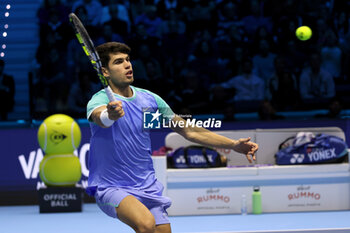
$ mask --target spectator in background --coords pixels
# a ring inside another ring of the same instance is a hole
[[[252,73],[252,63],[251,59],[245,59],[243,62],[243,73],[232,78],[226,82],[220,84],[216,86],[224,89],[229,89],[234,88],[236,92],[234,97],[234,101],[260,101],[264,99],[265,95],[265,87],[264,80],[257,76]]]
[[[329,28],[325,19],[320,17],[316,21],[316,30],[314,30],[314,34],[313,36],[317,38],[316,46],[319,47],[325,44],[327,37],[327,32],[328,28]]]
[[[63,21],[60,21],[60,13],[55,9],[53,9],[49,11],[49,16],[47,24],[42,24],[40,27],[40,42],[42,43],[46,43],[46,38],[49,33],[54,33],[55,39],[56,39],[55,44],[55,46],[60,48],[61,49],[65,50],[68,42],[72,37],[72,33],[66,33],[71,30],[70,27],[67,22]]]
[[[304,69],[301,74],[299,82],[299,88],[302,100],[303,100],[304,104],[314,104],[318,103],[321,104],[335,96],[335,86],[333,78],[331,74],[324,69],[321,65],[322,63],[321,58],[319,53],[313,52],[310,57],[310,66]],[[313,105],[313,107],[319,107],[314,105]]]
[[[157,8],[154,6],[148,5],[145,9],[145,13],[142,14],[136,17],[135,22],[136,25],[141,24],[143,24],[148,35],[152,37],[160,38],[161,36],[161,30],[162,20],[161,18],[157,16],[156,11],[157,13]]]
[[[170,91],[165,96],[169,103],[173,103],[175,104],[170,106],[174,106],[176,105],[181,107],[182,105],[178,100],[177,93],[179,93],[178,89],[181,89],[180,85],[175,85],[180,82],[179,79],[184,71],[188,65],[188,62],[184,59],[183,58],[183,54],[179,53],[174,53],[173,56],[169,56],[164,62],[164,65],[163,74],[166,79],[171,87]]]
[[[150,59],[146,60],[145,65],[146,74],[148,78],[147,83],[147,85],[145,85],[145,89],[147,86],[147,89],[153,91],[162,96],[167,96],[168,93],[170,89],[169,83],[169,79],[164,76],[163,76],[161,67],[159,62],[155,59]]]
[[[91,98],[94,93],[101,89],[101,85],[96,77],[95,73],[88,71],[79,72],[77,81],[73,83],[69,92],[67,103],[69,112],[72,117],[80,118],[84,118],[86,114],[86,106],[88,102]]]
[[[142,14],[143,14],[146,8],[146,4],[144,0],[130,0],[130,8],[129,10],[131,18],[131,22],[135,22],[135,19]]]
[[[41,42],[38,47],[36,53],[36,60],[38,64],[42,65],[47,59],[47,52],[56,47],[57,48],[63,51],[66,49],[60,45],[59,40],[56,33],[49,30],[45,37],[45,41],[41,41]]]
[[[223,112],[224,116],[223,121],[228,121],[226,122],[234,121],[236,120],[235,115],[235,110],[233,105],[229,105],[225,107],[224,110],[224,114]]]
[[[350,80],[350,65],[349,67],[350,61],[350,30],[345,37],[345,38],[342,44],[341,43],[341,48],[343,52],[342,52],[344,56],[342,67],[342,70],[344,74],[344,78],[348,83]]]
[[[232,57],[229,63],[229,67],[231,72],[231,77],[237,76],[242,74],[243,72],[243,68],[244,58],[246,55],[244,52],[242,47],[236,47],[234,49]]]
[[[152,51],[154,57],[155,54],[156,56],[160,53],[159,48],[159,38],[154,37],[149,35],[146,29],[145,25],[140,23],[140,24],[135,25],[134,33],[132,33],[128,39],[130,45],[134,48],[133,51],[138,51],[142,45],[146,45],[149,46]],[[135,56],[135,53],[131,55]]]
[[[229,31],[227,30],[232,26],[236,26],[236,28],[239,24],[239,18],[237,6],[234,2],[230,1],[224,1],[222,2],[221,2],[217,8],[218,8],[218,25],[217,32],[219,36],[225,34],[225,31]]]
[[[96,45],[98,45],[102,44],[106,42],[113,41],[120,42],[124,42],[122,36],[114,32],[111,23],[106,22],[102,27],[101,34],[97,39],[96,41]]]
[[[299,94],[297,88],[297,84],[296,79],[292,72],[288,71],[286,65],[286,61],[282,56],[277,56],[274,60],[274,67],[275,71],[268,81],[268,93],[266,93],[267,99],[269,99],[272,105],[278,110],[283,111],[288,110],[292,110],[296,109],[299,101]]]
[[[186,24],[180,19],[178,14],[173,10],[169,10],[165,16],[161,26],[162,42],[161,50],[162,50],[161,56],[164,63],[168,63],[175,57],[179,56],[183,56],[187,51],[187,47],[189,43],[186,36]],[[170,66],[166,68],[172,69]]]
[[[242,20],[243,26],[248,35],[249,35],[252,39],[257,29],[261,26],[263,26],[270,32],[272,31],[272,27],[273,23],[272,23],[270,18],[263,15],[262,9],[259,0],[251,0],[243,2],[249,5],[245,7],[250,10],[246,16],[242,18]]]
[[[131,23],[128,11],[124,4],[120,3],[120,0],[109,0],[107,5],[103,7],[102,11],[102,15],[100,24],[103,24],[107,22],[111,24],[114,32],[124,37],[124,39],[126,38],[131,29]]]
[[[282,47],[281,55],[283,56],[286,61],[286,65],[289,70],[295,75],[299,76],[300,72],[304,68],[304,64],[307,60],[305,52],[301,52],[297,45],[295,40],[294,39],[290,39],[285,46]]]
[[[244,31],[239,27],[235,25],[231,25],[226,29],[225,33],[219,36],[215,39],[218,48],[218,52],[222,57],[232,59],[232,58],[236,52],[236,48],[241,47],[242,49],[247,47],[246,44]],[[233,62],[232,66],[236,66],[234,63],[236,62]]]
[[[158,15],[162,18],[165,18],[169,11],[172,11],[177,12],[181,9],[181,5],[180,1],[176,0],[159,0],[157,4],[157,11]]]
[[[273,83],[271,82],[272,99],[272,103],[276,106],[277,110],[285,111],[287,110],[292,111],[297,109],[299,100],[299,95],[298,91],[296,87],[296,81],[294,75],[290,72],[286,70],[285,70],[278,76],[275,84],[277,87],[277,89],[272,89],[275,87],[272,87]]]
[[[72,8],[72,12],[75,12],[77,8],[82,6],[86,8],[87,12],[87,25],[96,26],[100,25],[102,14],[102,7],[101,3],[97,0],[78,0],[73,4]]]
[[[39,25],[46,25],[49,23],[50,13],[50,12],[54,11],[58,13],[58,21],[68,23],[68,15],[70,10],[69,9],[66,5],[61,2],[61,0],[44,0],[39,8],[37,12],[37,16],[39,20]]]
[[[243,73],[233,78],[224,84],[223,86],[232,87],[236,89],[235,101],[254,100],[263,100],[265,95],[265,91],[264,80],[261,78],[253,74],[252,69],[253,71],[253,65],[251,59],[246,59],[243,63]]]
[[[186,27],[185,23],[181,20],[179,18],[175,10],[169,10],[166,15],[166,18],[167,19],[163,20],[161,27],[161,33],[164,38],[164,36],[177,35],[183,35],[186,31]]]
[[[210,102],[209,106],[211,110],[211,112],[216,114],[218,113],[225,114],[226,110],[226,108],[231,107],[234,109],[234,105],[232,99],[235,93],[235,89],[233,88],[225,88],[225,89],[219,85],[215,85],[210,91],[210,96],[209,94]]]
[[[254,36],[253,43],[253,48],[255,51],[259,51],[261,49],[260,46],[261,46],[260,41],[265,40],[268,44],[272,52],[276,52],[273,49],[277,50],[276,49],[276,45],[274,41],[273,34],[267,30],[268,29],[264,26],[259,26],[261,27],[258,27]]]
[[[53,48],[49,51],[47,51],[47,58],[45,62],[41,66],[39,72],[40,80],[35,90],[42,92],[39,95],[45,103],[46,107],[45,108],[51,113],[60,111],[62,112],[66,111],[66,99],[69,89],[69,81],[66,74],[67,70],[66,63],[64,62],[65,58],[65,53],[55,48]]]
[[[4,73],[5,64],[4,60],[0,59],[0,98],[2,101],[0,113],[0,120],[4,121],[8,119],[8,113],[12,111],[13,111],[15,100],[14,102],[15,89],[15,85],[14,78],[11,76]]]
[[[192,69],[190,69],[185,72],[184,71],[184,76],[182,80],[183,86],[183,87],[179,96],[181,96],[183,105],[184,107],[185,105],[188,110],[187,114],[188,113],[192,115],[195,114],[201,114],[206,113],[207,110],[208,112],[208,106],[209,94],[207,91],[208,89],[203,84],[198,72]]]
[[[133,74],[139,78],[134,81],[137,85],[153,91],[160,88],[164,90],[165,89],[162,75],[159,61],[154,57],[151,56],[151,52],[149,46],[146,44],[141,44],[137,52],[136,56],[137,58],[133,60],[132,65],[133,63]],[[162,91],[161,89],[157,92]]]
[[[280,17],[282,18],[274,24],[276,29],[275,29],[278,40],[278,43],[279,47],[283,49],[284,47],[288,46],[288,44],[292,39],[294,42],[295,36],[295,31],[298,26],[297,21],[298,20],[293,17],[293,18]]]
[[[342,62],[342,52],[338,44],[338,40],[334,32],[330,29],[327,32],[327,33],[324,46],[322,46],[321,51],[322,67],[332,75],[335,80],[337,80],[341,78],[342,72],[341,68]]]
[[[258,111],[260,121],[261,120],[273,120],[284,119],[284,117],[280,115],[277,114],[275,109],[269,101],[265,100],[263,101],[262,101],[260,105]]]
[[[271,77],[274,72],[274,60],[276,56],[276,54],[272,53],[270,47],[270,46],[267,40],[260,40],[259,43],[259,53],[253,56],[253,73],[257,76],[263,79],[266,84],[268,83],[268,79]]]
[[[201,83],[206,85],[226,83],[231,78],[244,74],[244,57],[253,56],[253,74],[265,80],[265,88],[269,89],[266,96],[276,110],[292,110],[298,106],[293,100],[298,99],[297,82],[296,77],[300,77],[310,48],[320,49],[323,62],[321,66],[327,69],[334,77],[350,77],[350,38],[348,12],[343,5],[350,5],[335,1],[326,7],[326,1],[315,5],[315,1],[295,1],[251,0],[247,1],[237,0],[202,1],[162,0],[82,0],[70,2],[66,0],[42,0],[43,4],[37,14],[44,35],[37,52],[38,62],[46,67],[48,51],[53,47],[61,51],[65,51],[64,44],[65,38],[69,38],[67,59],[60,59],[68,62],[67,77],[77,82],[79,72],[92,68],[73,34],[68,33],[71,29],[60,30],[58,25],[68,21],[68,5],[72,7],[85,26],[96,45],[103,42],[101,26],[106,23],[104,32],[112,31],[118,34],[134,48],[132,55],[135,59],[135,72],[139,78],[136,82],[147,81],[150,76],[159,77],[160,73],[174,86],[189,68],[203,74]],[[295,36],[295,29],[301,24],[310,26],[314,33],[309,41],[298,41]],[[216,110],[225,111],[225,105],[219,107],[218,99],[230,100],[238,90],[232,88],[220,93],[216,92]],[[285,67],[273,74],[273,78],[269,79],[273,72],[272,53],[279,53],[284,59]],[[150,49],[157,63],[143,59],[139,51],[144,51],[144,45]],[[100,7],[91,7],[96,3],[102,7],[101,2],[104,6],[100,15],[100,21],[94,26],[92,20],[99,18],[90,16],[99,12]],[[261,50],[257,54],[257,48],[267,41],[270,47],[267,54]],[[328,32],[331,27],[339,40],[339,46]],[[156,92],[167,92],[160,85],[151,89]],[[339,69],[339,48],[343,59],[342,67]],[[123,40],[109,33],[108,40]],[[240,108],[231,104],[236,112],[240,112]],[[333,3],[337,11],[331,12]],[[53,18],[49,24],[49,16]],[[332,13],[334,18],[328,17]],[[268,17],[273,17],[273,21]]]
[[[132,62],[133,70],[133,72],[136,77],[137,74],[138,79],[134,81],[139,82],[143,81],[147,82],[148,78],[146,70],[146,63],[151,56],[151,51],[148,45],[146,44],[142,44],[138,47],[137,54],[136,53],[134,57],[135,57]],[[139,84],[139,86],[143,86],[141,85]],[[146,83],[143,84],[146,85]]]
[[[212,34],[216,29],[216,21],[214,17],[215,7],[215,2],[213,1],[187,1],[190,3],[185,7],[183,9],[183,13],[187,22],[188,34],[190,37],[197,32],[205,29],[210,31]]]
[[[315,118],[328,118],[330,119],[341,118],[341,113],[343,106],[339,99],[337,97],[333,97],[335,98],[332,98],[328,106],[328,113],[324,114],[319,114],[315,115]]]
[[[349,21],[350,14],[343,9],[341,12],[335,14],[335,16],[333,20],[333,27],[339,40],[338,40],[341,45],[344,41],[347,34],[350,30],[349,31],[350,27]]]
[[[190,43],[191,48],[190,52],[194,53],[193,52],[198,48],[198,45],[204,41],[208,43],[216,52],[217,48],[216,42],[213,38],[212,33],[207,29],[202,29],[204,30],[199,30],[193,33],[191,39],[191,45]]]
[[[227,71],[223,70],[219,73],[218,74],[218,69],[217,56],[215,53],[215,51],[209,41],[205,40],[198,42],[194,51],[190,56],[189,60],[190,60],[191,67],[192,67],[200,73],[201,78],[201,82],[204,86],[204,87],[208,88],[210,85],[211,80],[214,82],[218,79],[217,76],[223,76],[225,72]]]

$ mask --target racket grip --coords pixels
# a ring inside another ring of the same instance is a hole
[[[115,101],[116,101],[116,97],[115,99],[113,92],[110,87],[111,86],[108,86],[104,88],[108,98],[110,102]]]

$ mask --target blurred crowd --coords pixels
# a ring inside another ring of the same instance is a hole
[[[325,117],[336,117],[342,108],[348,108],[350,80],[350,2],[343,0],[287,0],[283,1],[267,0],[78,0],[74,1],[62,0],[44,0],[37,13],[39,28],[40,43],[36,55],[37,68],[33,73],[33,114],[39,116],[43,112],[65,112],[75,117],[85,117],[85,107],[92,94],[101,88],[96,74],[77,41],[68,20],[68,14],[73,11],[82,21],[96,45],[110,41],[118,41],[126,43],[132,48],[131,58],[134,70],[135,86],[151,90],[161,96],[177,114],[224,114],[226,120],[234,120],[234,114],[241,112],[258,112],[262,120],[283,118],[275,112],[331,108],[330,113]],[[295,29],[302,25],[308,25],[313,31],[311,39],[302,42],[296,38]]]

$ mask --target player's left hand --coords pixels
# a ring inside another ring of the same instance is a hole
[[[252,139],[249,137],[247,138],[242,138],[238,140],[236,145],[234,146],[233,150],[239,153],[245,154],[249,162],[252,163],[252,160],[256,161],[256,157],[255,154],[258,149],[258,144],[255,143],[250,141]]]

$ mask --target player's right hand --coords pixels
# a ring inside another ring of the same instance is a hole
[[[122,102],[120,101],[113,101],[107,104],[107,106],[108,118],[112,120],[117,120],[125,115],[122,105]]]

